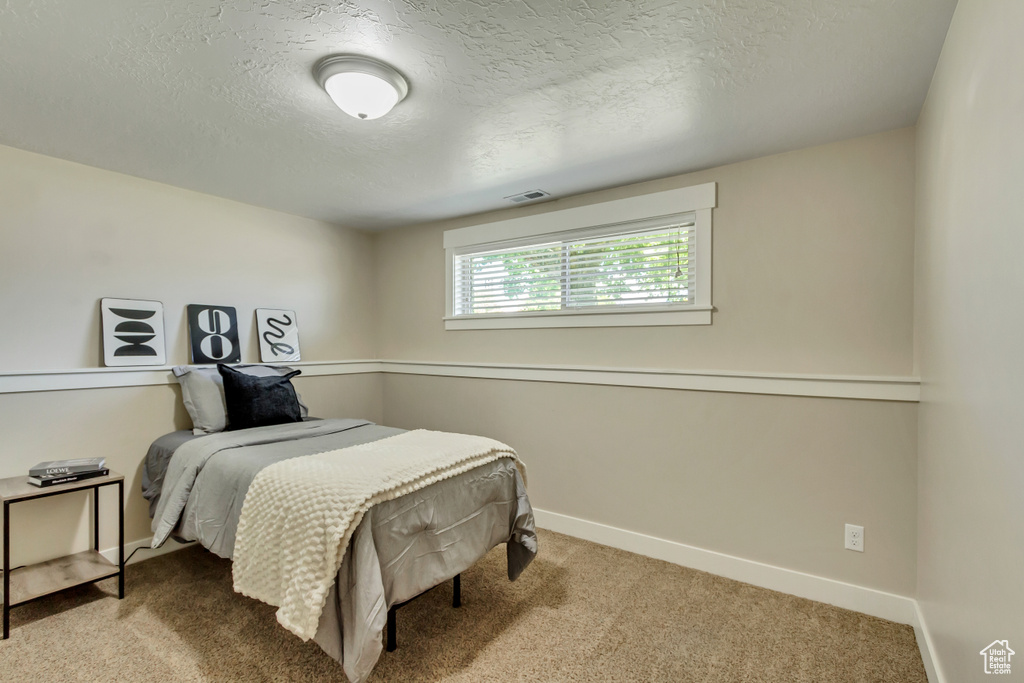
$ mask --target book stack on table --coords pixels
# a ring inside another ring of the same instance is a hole
[[[105,464],[105,458],[90,458],[43,462],[36,465],[29,470],[28,483],[40,487],[44,487],[73,482],[85,479],[108,475],[109,471]]]

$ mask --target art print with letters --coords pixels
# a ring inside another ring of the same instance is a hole
[[[192,304],[187,307],[192,364],[239,363],[241,358],[236,309],[232,307]]]

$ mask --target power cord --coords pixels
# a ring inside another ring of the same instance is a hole
[[[155,550],[147,546],[139,546],[129,554],[127,558],[125,558],[125,564],[127,564],[134,555],[134,554],[140,550]],[[178,544],[184,546],[188,546],[193,545],[197,542],[193,541],[179,541],[173,538],[169,540],[171,540]]]

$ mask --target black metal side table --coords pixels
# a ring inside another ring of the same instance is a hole
[[[124,476],[110,470],[109,475],[41,488],[28,484],[26,476],[0,479],[0,499],[3,503],[3,639],[9,638],[9,616],[12,608],[69,588],[117,576],[119,600],[124,598]],[[94,549],[16,569],[12,571],[10,567],[11,509],[15,503],[49,497],[92,488]],[[117,564],[111,563],[99,551],[99,488],[116,484],[118,488],[118,511],[119,527]]]

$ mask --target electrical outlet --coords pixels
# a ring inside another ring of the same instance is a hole
[[[864,527],[850,524],[845,524],[845,548],[851,550],[860,552],[864,552]]]

